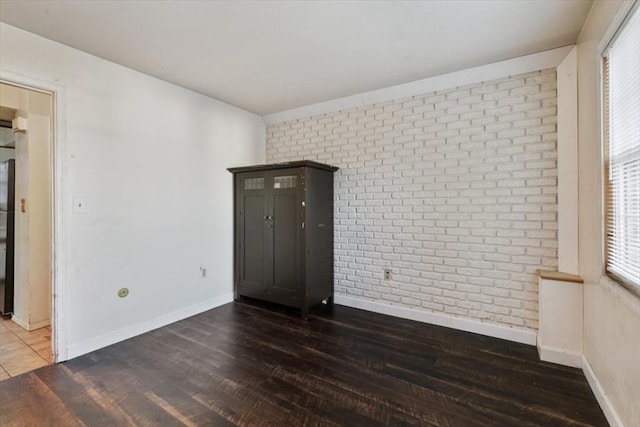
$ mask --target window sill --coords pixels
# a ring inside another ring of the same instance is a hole
[[[572,274],[557,271],[543,270],[537,270],[539,278],[547,280],[565,282],[577,283],[581,284],[585,282],[580,276]]]

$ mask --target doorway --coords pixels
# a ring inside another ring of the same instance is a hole
[[[0,82],[0,124],[2,128],[2,145],[0,149],[0,219],[5,219],[5,251],[0,252],[5,264],[0,276],[4,278],[0,310],[3,315],[0,321],[0,380],[27,372],[53,362],[52,347],[52,303],[53,251],[52,236],[53,222],[52,195],[53,97],[52,93]],[[3,195],[7,200],[3,204]]]

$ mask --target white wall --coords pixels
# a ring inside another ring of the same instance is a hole
[[[265,129],[261,118],[245,111],[6,25],[0,23],[0,62],[2,76],[24,76],[63,88],[67,111],[58,112],[65,116],[66,136],[61,149],[62,176],[58,177],[63,205],[58,208],[65,226],[66,246],[57,252],[67,272],[66,299],[68,310],[68,330],[69,358],[231,300],[232,284],[232,181],[226,167],[264,162]],[[72,200],[84,199],[86,213],[73,213]],[[116,291],[123,286],[129,287],[130,293],[126,299],[117,298]],[[200,266],[207,267],[208,277],[200,278]]]
[[[336,284],[337,302],[342,295],[367,301],[531,331],[537,330],[537,269],[556,269],[557,263],[556,73],[553,69],[514,76],[401,99],[274,124],[267,128],[267,161],[272,162],[311,159],[339,166],[336,176]],[[393,280],[383,280],[383,268],[392,268]]]
[[[587,364],[586,371],[592,372],[602,388],[603,395],[598,396],[611,423],[633,426],[640,426],[640,300],[615,283],[601,277],[604,270],[603,259],[602,170],[600,115],[600,57],[598,46],[624,2],[617,1],[595,2],[593,9],[583,29],[578,45],[579,151],[579,258],[580,275],[585,279],[584,298],[584,351]]]

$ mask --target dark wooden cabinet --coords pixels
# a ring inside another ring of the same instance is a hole
[[[234,239],[235,243],[234,262],[234,293],[236,300],[244,296],[300,308],[302,316],[306,318],[309,308],[325,300],[333,302],[333,174],[338,168],[308,160],[277,164],[229,168],[234,175]]]

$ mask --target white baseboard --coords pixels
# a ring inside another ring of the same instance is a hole
[[[369,311],[422,322],[451,328],[530,345],[536,345],[536,332],[528,330],[516,328],[512,328],[470,319],[465,319],[445,314],[418,310],[371,301],[344,295],[335,295],[334,300],[336,304]]]
[[[27,331],[33,331],[45,327],[49,326],[51,323],[49,319],[35,323],[30,323],[20,318],[14,314],[10,319]]]
[[[82,342],[69,345],[68,352],[68,360],[90,352],[116,343],[150,331],[198,314],[231,302],[233,301],[233,293],[228,293],[219,297],[210,299],[170,313],[164,314],[155,318],[151,319],[113,331],[103,335],[91,338]]]
[[[617,412],[605,392],[602,386],[585,356],[582,356],[582,368],[586,378],[607,420],[611,426],[620,427],[625,427]]]
[[[574,352],[552,346],[544,345],[538,334],[537,347],[540,360],[577,368],[582,368],[582,358],[583,356],[581,352]]]

